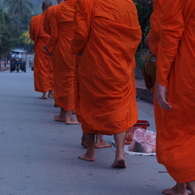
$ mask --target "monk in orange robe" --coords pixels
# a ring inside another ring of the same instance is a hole
[[[157,65],[155,97],[155,116],[157,132],[157,156],[158,162],[164,165],[169,173],[177,183],[173,188],[164,190],[163,194],[180,195],[188,195],[187,187],[190,190],[192,195],[195,195],[195,157],[194,153],[195,133],[195,122],[193,118],[194,116],[195,105],[194,101],[195,97],[195,68],[194,64],[195,58],[195,21],[195,0],[189,0],[184,1],[176,0],[167,0],[169,1],[158,0],[160,8],[160,35],[157,54]]]
[[[47,43],[45,48],[49,54],[53,55],[54,69],[54,98],[56,105],[60,107],[60,114],[53,117],[57,121],[65,121],[66,124],[81,124],[73,118],[73,111],[75,107],[74,100],[74,81],[75,59],[75,55],[71,53],[71,40],[73,36],[73,25],[74,9],[74,5],[76,0],[70,0],[64,1],[62,0],[61,3],[53,7],[52,12],[50,19],[50,23],[51,33],[50,38]]]
[[[51,14],[53,9],[53,6],[51,6],[45,11],[45,15],[43,23],[43,28],[46,33],[50,35],[51,34],[50,23]],[[52,56],[50,57],[49,66],[49,75],[52,85],[53,88],[54,86],[54,75],[53,77],[54,73],[54,66]],[[53,98],[53,93],[52,96]]]
[[[96,134],[105,134],[110,135],[114,134],[114,138],[116,143],[116,153],[114,162],[111,167],[120,168],[125,168],[124,147],[126,132],[127,129],[136,123],[138,116],[138,111],[136,103],[136,94],[134,74],[135,62],[134,56],[141,39],[141,33],[136,8],[132,1],[120,0],[122,1],[114,0],[109,1],[99,0],[94,2],[94,0],[78,0],[75,6],[75,25],[74,36],[72,42],[72,49],[73,53],[78,54],[76,70],[76,81],[75,85],[76,89],[76,103],[75,107],[78,120],[81,122],[83,132],[86,139],[87,149],[86,153],[78,157],[84,160],[91,161],[95,161],[94,139]]]
[[[45,45],[49,38],[49,35],[44,32],[43,27],[43,22],[45,15],[45,11],[46,11],[48,7],[52,6],[52,4],[50,1],[46,0],[47,1],[43,1],[42,6],[43,13],[39,15],[32,17],[30,24],[30,32],[29,30],[30,37],[34,42],[34,49],[35,53],[34,64],[34,81],[35,91],[41,92],[43,93],[42,97],[39,98],[42,99],[46,99],[47,97],[47,91],[48,93],[49,91],[48,96],[52,96],[52,91],[53,87],[52,86],[52,82],[49,75],[49,62],[50,58],[44,49],[44,45]]]

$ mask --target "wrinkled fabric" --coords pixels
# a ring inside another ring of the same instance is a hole
[[[76,94],[75,100],[77,117],[81,123],[83,131],[88,133],[115,134],[123,132],[136,123],[138,117],[136,101],[136,95],[134,74],[135,62],[134,55],[141,39],[141,33],[136,10],[134,3],[131,1],[124,1],[110,0],[106,1],[102,0],[78,0],[75,6],[75,18],[74,37],[72,41],[72,51],[76,54],[82,55],[77,57],[75,94]]]
[[[43,28],[46,33],[50,35],[51,33],[50,21],[52,12],[53,12],[53,7],[55,6],[51,6],[45,11],[45,15],[43,23]]]
[[[71,111],[74,110],[74,79],[75,59],[75,55],[71,53],[71,40],[73,36],[73,26],[74,8],[75,0],[67,0],[53,7],[53,11],[50,19],[51,35],[49,40],[46,45],[49,52],[53,55],[54,69],[54,99],[56,104],[67,111]]]
[[[45,33],[45,32],[43,29],[43,22],[45,15],[45,13],[42,13],[42,14],[32,17],[30,24],[30,32],[29,30],[30,37],[34,42],[34,50],[35,54],[34,61],[34,83],[35,91],[44,93],[50,90],[52,90],[52,82],[49,75],[49,62],[50,58],[48,54],[45,52],[44,47],[44,46],[47,42],[49,38],[49,35]]]
[[[45,12],[45,16],[43,22],[43,28],[46,33],[50,35],[51,34],[51,30],[50,23],[51,16],[53,9],[54,6],[50,6]],[[54,65],[52,57],[50,55],[49,66],[49,75],[52,85],[52,89],[54,86]]]
[[[195,12],[195,0],[189,0],[184,1],[176,0],[171,0],[167,1],[159,0],[160,6],[160,41],[158,46],[157,59],[157,81],[162,85],[168,88],[168,95],[167,100],[172,106],[171,110],[163,110],[155,103],[155,111],[157,130],[157,155],[158,161],[166,167],[170,175],[179,183],[184,183],[192,181],[195,181],[195,152],[194,154],[195,146],[195,119],[194,121],[195,105],[194,101],[195,97],[195,68],[194,64],[195,60]]]

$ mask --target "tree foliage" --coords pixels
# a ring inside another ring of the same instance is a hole
[[[23,28],[25,28],[24,24],[26,24],[26,19],[30,19],[32,15],[32,12],[34,7],[32,3],[31,3],[27,0],[4,0],[4,3],[7,9],[7,12],[12,19],[18,29],[21,30]],[[28,21],[29,23],[29,20]]]
[[[14,35],[15,33],[13,28],[12,27],[11,19],[9,18],[7,14],[3,13],[2,9],[0,9],[0,56],[4,55],[5,54],[10,51],[10,50],[13,46],[16,39]]]
[[[141,41],[140,47],[141,49],[145,47],[144,42],[145,37],[147,36],[150,29],[150,16],[152,12],[153,8],[153,0],[133,0],[137,8],[139,21],[141,27],[142,33],[142,43]]]

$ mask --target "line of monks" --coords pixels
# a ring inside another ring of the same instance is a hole
[[[117,1],[97,4],[99,9],[95,11],[94,1],[57,0],[58,4],[53,6],[49,0],[45,0],[42,4],[43,13],[39,15],[32,17],[30,24],[30,37],[34,42],[34,50],[35,54],[34,63],[34,81],[35,91],[42,93],[41,99],[54,96],[55,105],[60,108],[60,114],[54,116],[54,120],[64,122],[67,124],[81,124],[83,135],[81,144],[87,148],[86,154],[78,158],[91,161],[95,160],[94,153],[94,148],[101,148],[110,147],[111,145],[103,140],[103,134],[114,135],[117,147],[116,157],[112,167],[125,168],[124,155],[124,143],[126,131],[128,128],[136,123],[138,115],[136,99],[134,75],[135,61],[134,56],[141,38],[141,32],[138,20],[136,8],[133,2],[122,2],[119,7]],[[97,21],[96,28],[90,32],[91,18],[92,10],[96,18],[105,17],[105,21]],[[107,36],[106,32],[109,28],[113,30],[111,40],[106,42]],[[79,122],[73,118],[73,113],[75,109]],[[114,9],[118,7],[115,15],[110,8]],[[96,134],[96,140],[95,144],[91,144],[95,138]],[[121,9],[122,16],[118,16]],[[102,36],[97,33],[102,31]],[[108,12],[111,16],[107,17]],[[103,52],[107,50],[108,54]],[[90,137],[91,133],[94,136]],[[102,9],[104,6],[106,10]]]
[[[55,116],[54,119],[57,121],[62,121],[67,123],[65,124],[79,124],[79,122],[73,118],[72,114],[74,110],[74,72],[76,57],[71,51],[71,44],[70,44],[73,34],[73,27],[74,5],[75,1],[58,1],[59,5],[52,6],[52,3],[49,1],[45,1],[42,6],[43,13],[39,15],[32,17],[30,24],[30,36],[33,41],[34,39],[34,49],[35,53],[34,64],[34,81],[35,91],[42,92],[43,94],[41,99],[47,99],[47,97],[52,97],[54,93],[55,106],[60,107],[60,114]]]
[[[81,124],[83,132],[82,143],[87,149],[86,153],[78,157],[84,160],[95,161],[94,148],[95,135],[99,135],[100,143],[104,143],[103,147],[111,146],[103,140],[102,134],[113,135],[116,143],[115,159],[112,168],[125,168],[124,149],[124,142],[127,129],[135,124],[138,118],[138,111],[136,103],[136,92],[134,76],[135,61],[134,56],[141,39],[141,33],[135,5],[131,0],[116,0],[57,0],[58,5],[53,6],[49,0],[45,0],[42,5],[43,13],[31,19],[30,28],[30,36],[35,44],[34,80],[35,84],[35,91],[43,93],[41,100],[54,95],[55,105],[60,107],[60,114],[53,117],[57,121],[63,121],[67,124]],[[154,96],[155,117],[157,130],[157,160],[163,164],[176,182],[173,188],[165,189],[161,193],[173,195],[188,195],[188,189],[195,195],[195,160],[194,149],[195,133],[194,129],[195,125],[193,120],[195,107],[194,100],[195,96],[194,89],[195,70],[193,64],[195,60],[194,54],[195,42],[195,0],[190,0],[154,0],[154,11],[151,17],[151,30],[148,37],[149,47],[157,58],[157,71],[156,76],[157,80],[154,92],[157,96]],[[78,121],[72,117],[75,109]]]

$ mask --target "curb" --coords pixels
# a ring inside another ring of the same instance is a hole
[[[8,67],[4,67],[4,66],[0,68],[0,72],[3,71],[4,71],[8,69]]]
[[[153,104],[153,93],[150,91],[146,89],[142,88],[136,88],[137,94],[137,98],[148,102]]]
[[[153,93],[150,91],[144,88],[137,87],[136,89],[137,93],[137,99],[140,99],[153,104]],[[8,69],[8,67],[3,66],[2,68],[1,66],[0,72],[3,71],[9,70]]]

